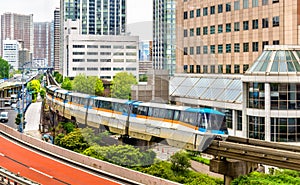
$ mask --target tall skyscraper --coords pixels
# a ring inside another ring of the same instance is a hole
[[[3,40],[9,39],[12,40],[17,40],[23,42],[24,46],[24,48],[26,48],[31,52],[29,53],[33,53],[33,38],[34,40],[33,31],[33,14],[29,15],[23,15],[12,13],[4,13],[1,17],[1,41],[0,39],[1,45],[1,56],[3,55],[2,50],[3,52],[2,46],[3,48]]]
[[[283,1],[275,0],[254,0],[250,1],[246,0],[241,1],[237,0],[219,1],[208,1],[190,0],[188,1],[177,1],[177,13],[176,17],[177,27],[182,27],[183,31],[177,31],[176,41],[177,47],[176,51],[177,73],[225,73],[229,74],[233,73],[238,74],[244,73],[261,53],[266,45],[299,45],[299,30],[300,20],[299,16],[300,6],[300,2],[296,0]]]
[[[54,28],[54,52],[53,50],[54,61],[52,65],[52,66],[54,69],[54,71],[60,71],[62,74],[62,70],[61,68],[62,64],[62,60],[60,56],[64,56],[62,55],[62,51],[59,49],[63,47],[63,41],[61,35],[61,23],[60,21],[61,13],[59,8],[56,8],[54,12],[54,20],[53,24]]]
[[[66,0],[61,0],[61,10],[63,10],[63,18],[65,22],[68,18],[74,21],[78,19],[80,20],[81,26],[82,34],[88,34],[95,35],[93,34],[102,35],[119,35],[126,32],[126,0]]]
[[[34,52],[33,59],[35,59],[44,60],[47,66],[51,66],[51,23],[49,22],[38,22],[34,23]]]
[[[176,67],[175,53],[176,49],[176,11],[176,0],[153,0],[153,51],[152,55],[153,63],[153,69],[158,69],[169,70],[169,75],[173,75],[175,73]]]

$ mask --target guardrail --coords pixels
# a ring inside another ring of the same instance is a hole
[[[34,182],[30,180],[18,175],[19,174],[15,174],[1,167],[0,168],[0,184],[4,184],[25,185],[39,185],[39,183]]]

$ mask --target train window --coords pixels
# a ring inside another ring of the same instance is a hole
[[[90,99],[89,104],[90,107],[96,107],[95,104],[95,99]]]
[[[174,120],[179,120],[179,114],[180,116],[179,111],[180,110],[175,110],[174,113]]]
[[[138,107],[137,106],[133,106],[132,111],[133,114],[137,114],[138,110]]]
[[[108,109],[108,110],[112,110],[112,103],[107,101],[101,101],[101,108]]]
[[[153,111],[153,108],[149,107],[148,112],[148,116],[153,116],[153,113],[152,115]]]
[[[126,105],[119,103],[114,102],[113,105],[113,110],[119,112],[127,112],[127,110]]]
[[[71,101],[71,96],[70,95],[66,95],[66,99],[68,103],[69,102]]]
[[[81,98],[80,104],[85,105],[89,104],[88,103],[88,99],[86,98]]]
[[[188,112],[182,111],[180,115],[180,121],[191,124],[195,126],[198,126],[198,113],[192,112]]]
[[[158,108],[153,108],[152,112],[152,116],[155,117],[160,118],[160,109]]]
[[[139,106],[137,109],[138,109],[137,112],[137,114],[147,116],[148,114],[148,107]]]

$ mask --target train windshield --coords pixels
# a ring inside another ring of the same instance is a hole
[[[225,133],[228,133],[226,125],[226,121],[225,116],[217,114],[212,114],[206,113],[205,116],[207,120],[207,128],[208,130],[217,131],[221,131]]]

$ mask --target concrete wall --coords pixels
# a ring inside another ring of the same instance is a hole
[[[25,143],[46,151],[60,157],[66,158],[79,163],[87,165],[96,169],[110,173],[133,181],[138,182],[142,184],[153,185],[178,185],[178,183],[173,182],[159,178],[149,175],[138,172],[122,167],[106,162],[89,157],[54,145],[21,133],[3,124],[0,124],[0,132],[11,136],[24,142]]]

